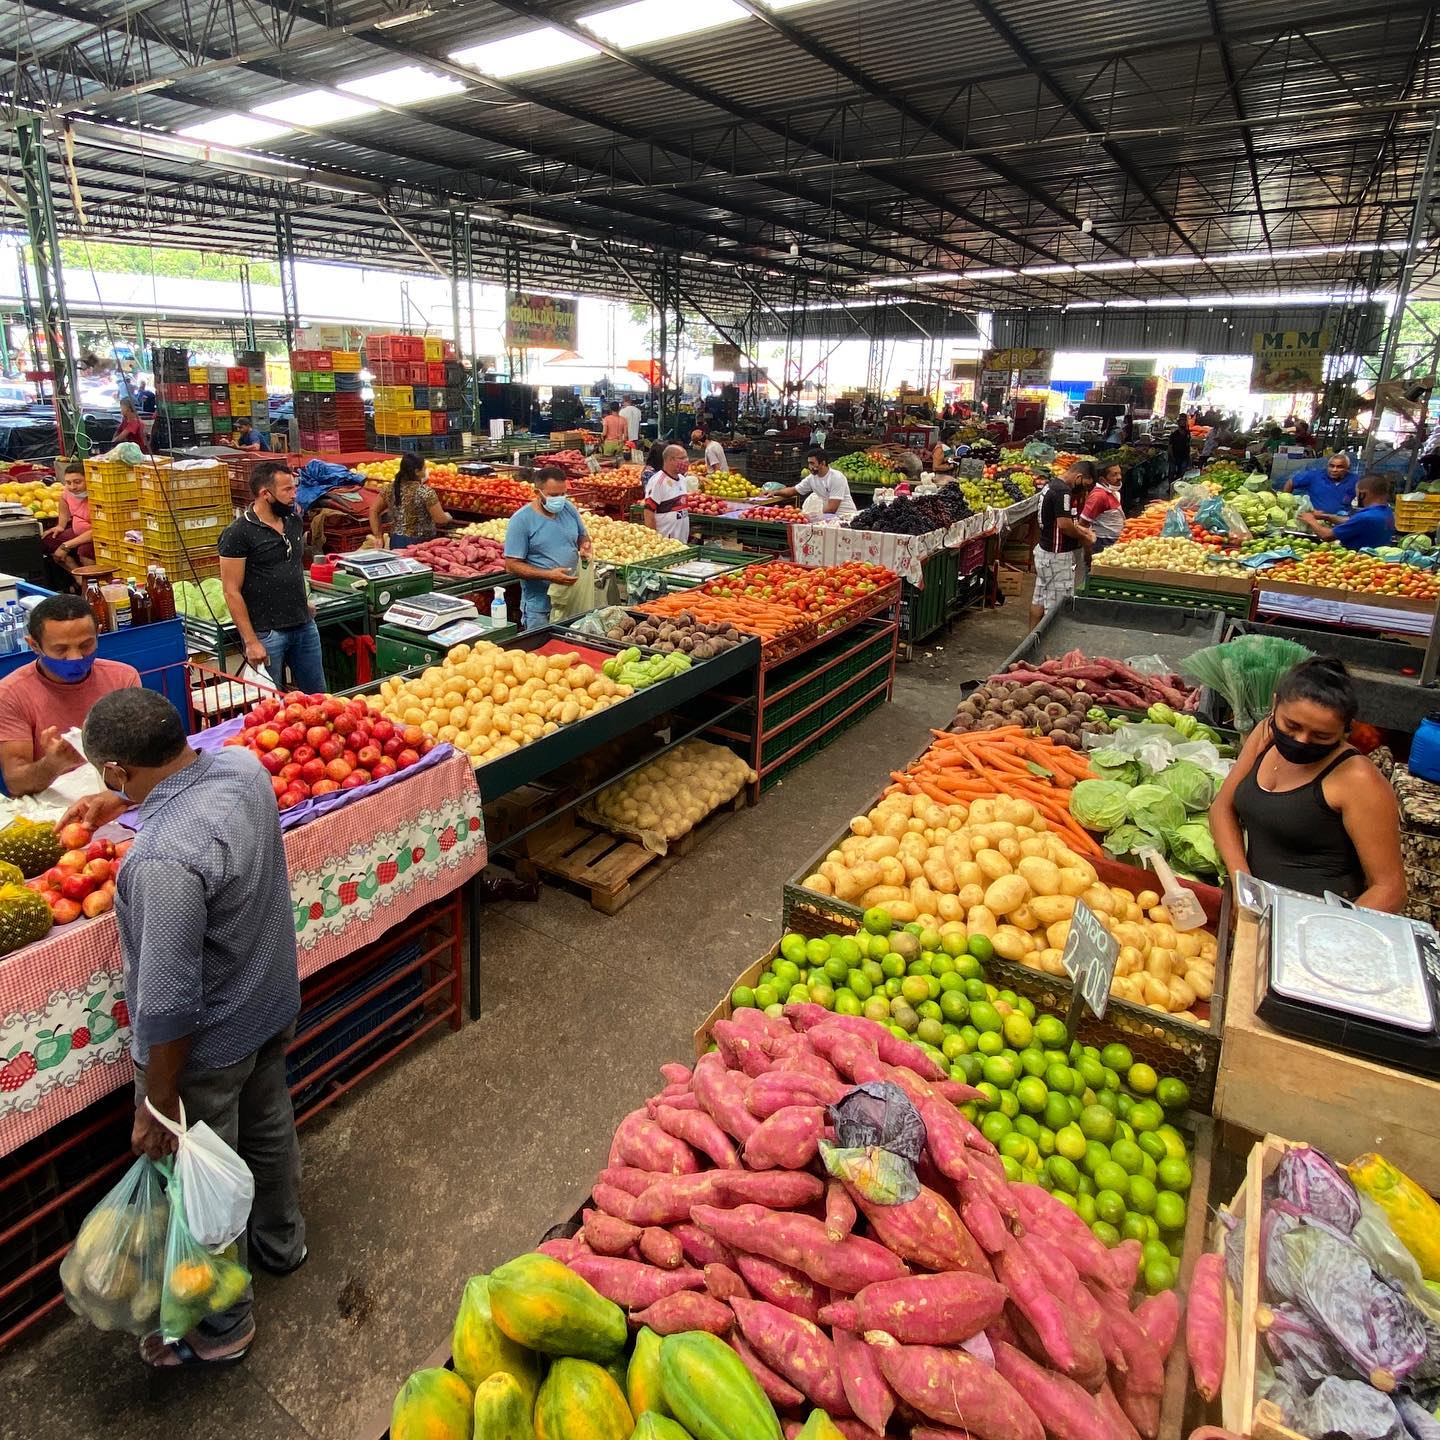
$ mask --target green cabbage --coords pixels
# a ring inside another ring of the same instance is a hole
[[[1128,785],[1112,780],[1095,779],[1078,782],[1071,791],[1069,806],[1071,815],[1085,828],[1102,832],[1111,830],[1126,820],[1126,802],[1130,791]]]
[[[1139,848],[1156,847],[1156,838],[1133,823],[1127,822],[1116,827],[1105,836],[1103,842],[1104,848],[1114,856],[1121,857],[1134,854]]]
[[[1215,795],[1216,783],[1212,776],[1193,761],[1181,759],[1175,762],[1162,772],[1154,777],[1154,783],[1166,789],[1179,800],[1188,813],[1202,813],[1207,811]]]
[[[1184,823],[1186,818],[1185,807],[1173,793],[1162,785],[1153,781],[1134,786],[1127,795],[1126,817],[1142,829],[1155,836],[1161,836]]]
[[[1098,779],[1117,782],[1129,787],[1138,783],[1141,777],[1141,766],[1121,751],[1092,752],[1089,758],[1091,768]],[[1113,757],[1113,760],[1101,758],[1102,756]]]
[[[1190,873],[1216,875],[1223,873],[1223,866],[1207,819],[1196,818],[1179,825],[1167,835],[1169,858],[1176,867]]]

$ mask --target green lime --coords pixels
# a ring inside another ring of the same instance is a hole
[[[1085,1107],[1079,1119],[1080,1127],[1086,1138],[1108,1145],[1115,1135],[1115,1116],[1109,1111],[1099,1104]]]
[[[888,1022],[890,1015],[890,1005],[888,999],[882,996],[872,996],[869,1000],[865,1001],[862,1012],[865,1018],[882,1023]]]
[[[1049,1094],[1044,1082],[1037,1077],[1027,1076],[1016,1085],[1016,1092],[1022,1109],[1032,1114],[1039,1114],[1044,1111]]]
[[[896,1000],[891,1007],[891,1016],[893,1023],[901,1029],[907,1037],[914,1034],[918,1028],[920,1021],[918,1014],[902,1000]]]
[[[1165,1145],[1167,1154],[1176,1158],[1186,1158],[1186,1147],[1184,1138],[1174,1126],[1165,1122],[1158,1127],[1157,1132]]]
[[[1108,1248],[1113,1248],[1120,1243],[1120,1236],[1115,1226],[1098,1218],[1091,1226],[1092,1233]]]
[[[1163,1136],[1157,1132],[1151,1131],[1139,1134],[1136,1138],[1137,1144],[1144,1154],[1157,1161],[1166,1157],[1168,1152]]]
[[[887,952],[882,957],[880,961],[882,972],[887,978],[897,978],[905,976],[905,962],[903,958],[893,952]]]
[[[1157,1198],[1157,1187],[1142,1175],[1129,1176],[1129,1196],[1130,1208],[1139,1214],[1146,1215],[1153,1213]]]
[[[1094,1184],[1093,1178],[1082,1170],[1077,1194],[1093,1198],[1096,1192],[1096,1187]]]
[[[1133,1057],[1128,1047],[1118,1042],[1112,1042],[1104,1047],[1100,1053],[1100,1059],[1103,1065],[1122,1074],[1128,1071],[1133,1063]]]
[[[1097,1217],[1101,1220],[1118,1227],[1123,1221],[1126,1211],[1124,1195],[1114,1190],[1102,1187],[1097,1192],[1095,1199]]]
[[[997,1147],[1002,1155],[1010,1156],[1021,1161],[1027,1160],[1033,1145],[1033,1140],[1016,1130],[1012,1130],[999,1141]]]
[[[1066,1098],[1071,1120],[1073,1122],[1078,1122],[1080,1116],[1083,1111],[1084,1107],[1081,1097],[1075,1095],[1071,1095]]]
[[[942,937],[938,929],[931,927],[926,927],[921,930],[918,938],[922,949],[928,951],[935,951],[941,949]]]
[[[943,952],[931,956],[931,973],[943,981],[945,976],[954,974],[955,967],[953,959]]]
[[[980,1032],[971,1024],[963,1024],[960,1032],[962,1037],[967,1043],[968,1050],[974,1051],[977,1047]]]
[[[1099,1190],[1112,1190],[1118,1192],[1122,1197],[1126,1194],[1130,1178],[1125,1170],[1110,1158],[1094,1168],[1093,1177]]]
[[[1080,1163],[1085,1172],[1093,1177],[1099,1166],[1110,1163],[1108,1149],[1104,1144],[1090,1139],[1086,1145],[1085,1153]]]
[[[1045,1125],[1052,1130],[1058,1132],[1070,1125],[1070,1115],[1069,1098],[1051,1091],[1047,1097],[1043,1117]]]
[[[1038,1121],[1031,1114],[1017,1114],[1014,1118],[1014,1129],[1024,1137],[1033,1141],[1038,1139],[1040,1128]]]
[[[981,1056],[966,1053],[959,1056],[950,1067],[951,1078],[973,1086],[982,1078],[981,1069]]]
[[[1160,1228],[1156,1222],[1153,1214],[1144,1217],[1146,1224],[1147,1232],[1146,1239],[1151,1240],[1161,1240]]]
[[[1044,1080],[1048,1089],[1063,1095],[1069,1095],[1075,1087],[1072,1073],[1067,1065],[1061,1064],[1050,1064],[1044,1074]]]
[[[931,1019],[939,1023],[942,1019],[942,1012],[938,1004],[932,999],[927,999],[920,1002],[915,1008],[922,1019]]]
[[[1116,1130],[1117,1139],[1123,1139],[1132,1142],[1136,1140],[1136,1133],[1133,1127],[1129,1122],[1117,1119]]]
[[[1052,1015],[1044,1015],[1035,1020],[1035,1039],[1044,1048],[1057,1048],[1066,1046],[1069,1038],[1063,1021]]]
[[[777,961],[773,969],[775,982],[781,986],[787,988],[800,982],[802,973],[801,968],[796,964],[788,960]]]
[[[783,936],[779,946],[779,953],[784,959],[797,965],[805,963],[807,941],[803,936],[790,931]]]
[[[1020,1161],[1008,1155],[1001,1155],[1001,1163],[1006,1179],[1012,1183],[1021,1183],[1023,1179],[1023,1173]]]
[[[1152,1182],[1156,1182],[1158,1178],[1158,1170],[1156,1162],[1148,1155],[1142,1153],[1142,1160],[1141,1169],[1139,1173]]]
[[[859,998],[849,989],[843,987],[835,992],[835,998],[834,1009],[837,1014],[853,1016],[859,1016],[862,1011],[862,1004]]]
[[[1057,1130],[1056,1144],[1058,1153],[1076,1163],[1083,1159],[1086,1149],[1086,1140],[1078,1125],[1071,1123]]]
[[[965,954],[968,942],[965,934],[962,930],[941,935],[941,946],[946,955],[952,957],[958,957]]]
[[[966,980],[978,980],[983,983],[983,968],[981,962],[968,949],[968,940],[966,953],[956,956],[956,973]]]
[[[1003,1113],[1013,1120],[1021,1113],[1018,1099],[1013,1089],[1005,1089],[1000,1092],[999,1107]]]
[[[867,958],[861,962],[860,969],[873,986],[880,986],[886,977],[878,959]]]
[[[968,1019],[970,1010],[969,1003],[962,994],[953,989],[944,989],[942,983],[942,991],[938,1001],[943,1018],[956,1023],[963,1023]]]
[[[828,1010],[833,1010],[835,993],[832,986],[823,980],[810,983],[808,990],[810,1000]]]
[[[869,999],[873,993],[872,983],[862,970],[853,968],[848,971],[846,978],[846,985],[856,997],[862,1001]]]
[[[1077,1064],[1085,1086],[1097,1091],[1104,1089],[1105,1075],[1105,1069],[1098,1060],[1091,1056],[1082,1054]]]
[[[918,938],[921,933],[923,928],[918,921],[909,921],[903,927],[905,932]]]
[[[1003,1021],[992,1003],[983,1000],[971,1004],[970,1017],[971,1021],[981,1032],[993,1032],[999,1035],[1002,1031]]]
[[[1032,1047],[1019,1051],[1019,1064],[1024,1073],[1032,1076],[1043,1077],[1046,1068],[1043,1053]]]
[[[853,936],[844,936],[832,939],[832,951],[839,954],[849,966],[854,966],[860,963],[862,959],[861,946]]]
[[[1007,1041],[1018,1050],[1026,1048],[1031,1042],[1034,1028],[1030,1020],[1020,1012],[1016,1011],[1004,1018],[1003,1029]]]
[[[1119,1113],[1121,1097],[1118,1092],[1112,1089],[1103,1089],[1094,1094],[1094,1098],[1088,1103],[1096,1105],[1108,1111],[1113,1115]]]
[[[1187,1207],[1181,1196],[1169,1190],[1161,1190],[1157,1193],[1154,1216],[1160,1231],[1177,1232],[1183,1230],[1187,1216]]]
[[[1126,1082],[1133,1091],[1141,1095],[1153,1095],[1158,1083],[1158,1077],[1153,1067],[1143,1062],[1132,1064],[1126,1076]]]
[[[802,983],[791,987],[786,998],[788,1003],[811,1003],[811,996],[809,987]]]
[[[1183,1110],[1189,1106],[1191,1097],[1189,1087],[1184,1081],[1174,1077],[1165,1077],[1159,1081],[1155,1089],[1156,1098],[1165,1110]]]
[[[1057,1188],[1051,1191],[1054,1197],[1073,1211],[1078,1211],[1078,1197]]]
[[[977,1050],[982,1054],[988,1056],[998,1056],[1003,1048],[1003,1036],[997,1031],[983,1031],[979,1035],[976,1045]]]
[[[1093,1226],[1097,1219],[1094,1194],[1085,1190],[1083,1184],[1076,1197],[1076,1211],[1087,1225]],[[1083,1182],[1086,1177],[1081,1177]]]
[[[901,979],[891,976],[886,979],[882,987],[883,992],[888,999],[893,1000],[898,999],[900,995]]]
[[[1026,996],[1021,996],[1017,1003],[1017,1007],[1024,1016],[1033,1022],[1036,1020],[1036,1010],[1033,1002]]]
[[[849,967],[846,961],[838,955],[833,954],[823,963],[823,970],[826,977],[837,984],[845,981],[849,972]]]
[[[991,940],[982,934],[973,934],[969,936],[967,947],[969,954],[982,965],[993,958],[994,950]]]
[[[940,1048],[947,1061],[953,1062],[966,1053],[965,1041],[957,1030],[944,1036]]]
[[[975,1082],[976,1088],[980,1093],[979,1103],[983,1109],[992,1110],[999,1106],[1001,1094],[997,1086],[983,1080]]]
[[[910,1032],[906,1030],[903,1026],[897,1023],[892,1012],[892,1017],[890,1022],[887,1027],[896,1038],[902,1040],[908,1040],[910,1037]],[[918,1024],[918,1017],[916,1017]]]
[[[830,957],[830,945],[822,939],[810,939],[806,945],[806,963],[814,967],[823,967]]]
[[[923,954],[908,961],[907,973],[914,976],[923,976],[927,977],[931,975],[931,967],[929,959]]]
[[[1143,1283],[1148,1294],[1154,1295],[1173,1288],[1176,1268],[1171,1260],[1147,1263],[1143,1270]]]
[[[961,999],[965,998],[964,991],[965,982],[958,974],[951,972],[940,975],[940,983],[942,992],[956,992]]]
[[[1143,1242],[1147,1234],[1146,1217],[1131,1211],[1127,1211],[1119,1226],[1122,1239]]]
[[[1073,1194],[1079,1186],[1079,1173],[1072,1161],[1060,1153],[1054,1153],[1047,1157],[1045,1164],[1046,1175],[1052,1188]]]
[[[1039,1129],[1039,1133],[1036,1142],[1041,1157],[1051,1157],[1055,1152],[1055,1132],[1051,1129],[1042,1125]]]
[[[1015,1066],[1008,1058],[997,1054],[986,1058],[982,1070],[985,1079],[1002,1089],[1008,1089],[1016,1082]]]
[[[1142,1240],[1142,1264],[1157,1262],[1168,1262],[1170,1258],[1170,1252],[1164,1242],[1159,1240],[1146,1238]]]
[[[756,1004],[756,993],[751,987],[741,985],[734,988],[731,997],[731,1004],[733,1009],[755,1008]]]
[[[1012,1131],[1011,1121],[998,1111],[992,1111],[983,1117],[979,1127],[981,1132],[990,1143],[998,1147],[1001,1140]]]
[[[873,907],[865,911],[862,922],[865,930],[873,935],[888,935],[893,925],[892,917],[889,912],[880,907]]]
[[[1158,1102],[1152,1098],[1134,1102],[1129,1115],[1126,1117],[1137,1132],[1154,1131],[1163,1123],[1164,1113]]]
[[[1140,1172],[1143,1154],[1133,1141],[1118,1137],[1110,1146],[1111,1159],[1128,1174],[1133,1175]]]
[[[870,934],[864,943],[867,956],[873,961],[880,961],[890,950],[889,936],[885,934]]]
[[[1187,1193],[1193,1180],[1189,1164],[1184,1160],[1168,1156],[1157,1163],[1157,1180],[1164,1189],[1182,1194]]]
[[[967,979],[965,983],[965,991],[967,998],[973,1003],[979,1001],[989,1001],[988,989],[983,980],[977,979]]]
[[[917,1039],[925,1045],[934,1046],[939,1046],[945,1037],[939,1020],[931,1017],[925,1017],[920,1020],[916,1033]]]
[[[1136,1102],[1128,1093],[1120,1092],[1116,1094],[1115,1107],[1115,1113],[1123,1120],[1129,1121]]]

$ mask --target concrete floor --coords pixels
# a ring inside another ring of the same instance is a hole
[[[0,1438],[44,1433],[126,1440],[164,1434],[208,1440],[364,1440],[400,1384],[447,1337],[464,1279],[530,1247],[548,1226],[572,1213],[604,1159],[617,1120],[657,1087],[660,1062],[692,1059],[691,1034],[738,973],[774,942],[779,928],[782,882],[856,811],[952,712],[958,683],[993,670],[1025,630],[1024,610],[1014,603],[998,612],[971,612],[937,645],[900,668],[893,700],[715,834],[613,918],[566,891],[547,889],[538,905],[501,905],[485,916],[483,1014],[478,1022],[423,1042],[301,1131],[311,1259],[288,1280],[256,1277],[258,1337],[245,1364],[224,1373],[151,1373],[139,1363],[131,1338],[101,1333],[68,1315],[0,1357]]]

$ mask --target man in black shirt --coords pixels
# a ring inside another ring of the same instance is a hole
[[[1094,533],[1080,518],[1084,488],[1096,480],[1094,468],[1089,461],[1075,461],[1061,477],[1054,477],[1044,489],[1039,518],[1039,540],[1033,551],[1035,582],[1029,615],[1032,628],[1038,624],[1047,610],[1059,605],[1075,592],[1078,551],[1094,544]]]
[[[249,480],[253,504],[223,532],[219,542],[221,578],[226,600],[249,663],[266,666],[277,685],[284,686],[287,667],[290,686],[311,694],[326,691],[319,635],[307,591],[303,564],[304,526],[295,505],[296,483],[288,466],[279,461],[264,461],[254,467]]]

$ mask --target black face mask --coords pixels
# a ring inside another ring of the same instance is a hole
[[[1272,711],[1271,722],[1272,740],[1277,751],[1285,760],[1298,765],[1314,764],[1324,758],[1336,748],[1336,742],[1302,742],[1288,735],[1279,728]]]

